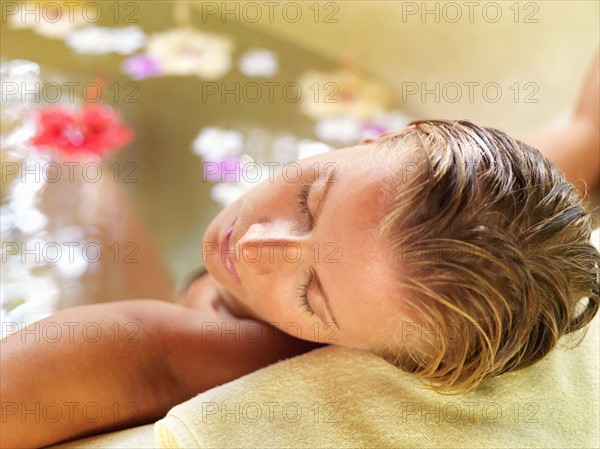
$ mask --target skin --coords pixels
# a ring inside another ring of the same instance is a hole
[[[263,183],[223,211],[212,222],[205,234],[205,261],[210,273],[195,280],[176,304],[157,300],[135,300],[88,305],[63,310],[0,341],[0,399],[2,407],[1,447],[39,447],[79,437],[156,421],[165,415],[170,408],[202,392],[283,359],[314,349],[320,345],[307,340],[364,348],[387,334],[402,306],[390,284],[389,255],[375,234],[375,226],[384,211],[378,201],[384,167],[369,170],[361,159],[369,149],[361,145],[299,162],[304,177],[299,182],[309,182],[313,163],[325,170],[325,162],[335,162],[337,183],[328,183],[327,197],[312,229],[302,217],[298,203],[299,184],[286,181],[281,175]],[[582,178],[590,187],[598,183],[598,76],[596,59],[574,116],[569,125],[528,141],[558,165],[572,181]],[[317,271],[329,299],[327,308],[316,285],[311,286],[308,297],[316,315],[309,315],[297,301],[298,288],[308,269]],[[217,249],[224,230],[237,218],[231,241],[236,252],[235,265],[241,282],[236,281],[225,268]],[[300,249],[297,263],[287,262],[280,250],[293,244]],[[309,197],[309,209],[315,214],[324,186],[319,186]],[[86,323],[100,329],[101,338],[81,332]],[[88,403],[103,412],[100,418],[81,412]],[[48,409],[48,404],[58,404],[63,416],[56,421],[56,407]],[[265,258],[254,262],[258,248]],[[325,263],[327,255],[333,255],[335,262]],[[38,331],[50,325],[50,335]],[[334,255],[327,243],[336,243]],[[63,337],[53,340],[57,328]],[[319,257],[315,257],[314,244],[319,248]],[[330,326],[334,316],[338,325]]]
[[[559,168],[564,172],[567,178],[578,188],[582,195],[596,191],[600,186],[600,56],[597,51],[595,57],[589,68],[583,84],[572,116],[566,125],[531,138],[528,143],[539,150]]]
[[[376,340],[389,335],[398,311],[397,293],[389,280],[397,277],[392,268],[392,256],[385,243],[377,237],[377,226],[387,208],[380,201],[384,184],[385,166],[371,168],[364,159],[372,149],[365,146],[358,146],[297,161],[300,178],[296,181],[296,171],[279,172],[224,209],[212,222],[204,235],[205,265],[214,278],[225,301],[241,315],[271,323],[280,329],[300,338],[358,348],[370,348]],[[235,223],[230,242],[231,256],[239,277],[239,282],[226,270],[218,246],[226,229],[235,219]],[[308,299],[314,314],[307,312],[298,298],[301,287],[307,279],[307,270],[315,270],[328,300],[325,300],[315,280],[308,290]],[[308,196],[308,210],[314,218],[312,227],[299,205],[298,192],[315,181]],[[357,259],[370,261],[359,270],[354,269]]]
[[[174,406],[218,385],[228,382],[275,362],[317,348],[317,344],[294,338],[268,325],[234,316],[224,306],[210,277],[206,276],[194,283],[178,304],[155,300],[133,300],[81,306],[63,310],[2,340],[0,347],[2,362],[0,366],[2,417],[0,444],[1,448],[42,447],[62,441],[157,421]]]
[[[218,256],[208,257],[206,264],[211,274],[194,281],[177,304],[153,300],[135,300],[82,306],[63,310],[8,337],[1,344],[1,392],[4,420],[0,440],[1,447],[37,447],[104,431],[155,421],[165,415],[169,409],[201,392],[283,359],[314,349],[321,343],[332,343],[361,348],[368,347],[375,338],[383,338],[394,323],[395,296],[388,280],[391,276],[386,246],[377,239],[376,226],[385,208],[379,201],[384,170],[371,170],[361,161],[370,148],[359,146],[299,161],[303,176],[297,183],[288,182],[281,174],[258,186],[219,214],[206,231],[205,244],[219,241],[224,229],[237,217],[232,242],[238,243],[240,262],[235,264],[242,283],[237,282],[225,269]],[[314,214],[320,209],[312,228],[306,227],[306,217],[301,214],[297,196],[303,185],[332,172],[309,170],[316,163],[320,167],[333,162],[334,178],[327,183],[316,181],[309,195],[308,208]],[[308,268],[316,270],[329,299],[328,309],[315,283],[309,289],[309,300],[316,313],[310,316],[297,301],[297,288]],[[273,242],[272,262],[267,255],[261,261],[251,262],[244,255],[256,259],[256,249],[268,249],[267,242]],[[299,254],[285,253],[299,260],[295,264],[286,261],[280,249],[293,242]],[[361,272],[349,277],[356,260],[366,256],[372,261]],[[92,420],[82,410],[89,403],[102,412],[99,420]],[[56,410],[46,408],[49,404],[59,404],[62,418],[55,422]],[[89,335],[82,332],[86,325],[101,329],[99,340],[95,330]],[[63,338],[44,338],[49,328],[54,336],[58,327]],[[24,411],[40,408],[40,419]],[[334,255],[326,245],[334,242]],[[31,373],[44,372],[42,380]],[[310,250],[319,244],[319,253]],[[71,415],[69,404],[75,404]]]

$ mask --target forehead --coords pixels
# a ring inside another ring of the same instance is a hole
[[[397,274],[394,269],[391,251],[388,245],[378,237],[378,225],[387,211],[382,195],[385,187],[384,171],[390,165],[379,167],[375,164],[367,163],[369,147],[355,147],[335,152],[336,180],[329,188],[317,229],[321,259],[317,265],[322,284],[329,297],[331,308],[341,328],[339,333],[346,343],[364,347],[371,338],[381,338],[392,323],[393,317],[398,309],[396,289],[394,285]]]

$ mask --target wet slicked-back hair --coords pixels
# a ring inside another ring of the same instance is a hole
[[[402,168],[389,176],[387,191],[382,199],[388,211],[379,228],[381,238],[390,245],[396,261],[402,303],[409,318],[399,326],[398,333],[374,349],[379,354],[400,368],[419,375],[437,390],[460,391],[473,389],[485,379],[530,365],[545,356],[556,344],[560,337],[586,327],[598,311],[600,254],[589,241],[591,232],[590,218],[576,189],[555,166],[536,150],[496,129],[481,127],[467,121],[431,121],[414,122],[407,130],[372,141],[378,158],[402,161]]]

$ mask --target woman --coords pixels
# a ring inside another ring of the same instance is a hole
[[[328,343],[373,350],[403,369],[416,373],[440,390],[470,390],[489,377],[532,364],[548,353],[562,335],[584,328],[599,310],[598,251],[589,244],[590,219],[576,190],[550,162],[532,148],[497,131],[467,122],[421,121],[399,132],[350,148],[298,161],[299,179],[279,173],[225,209],[213,220],[204,237],[204,261],[209,273],[194,279],[178,304],[151,300],[134,300],[77,307],[61,311],[7,338],[2,344],[2,447],[40,446],[99,432],[156,421],[175,405],[206,390],[277,361]],[[564,143],[576,181],[585,171],[589,183],[597,182],[594,157],[598,150],[598,74],[590,76],[582,100],[594,93],[596,101],[581,101],[571,125],[543,142],[546,154],[557,154],[555,145]],[[60,332],[61,338],[48,338],[48,329]]]

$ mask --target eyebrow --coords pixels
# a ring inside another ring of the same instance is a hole
[[[314,216],[314,223],[316,224],[320,215],[328,193],[330,189],[331,184],[338,181],[336,178],[334,181],[334,176],[337,170],[329,170],[329,171],[322,180],[317,180],[326,184],[323,192],[320,196],[317,206],[317,209]],[[332,320],[338,329],[340,329],[339,325],[333,314],[330,301],[324,290],[317,272],[315,267],[313,271],[314,275],[314,279],[316,283],[320,293],[324,300],[325,307],[331,317]]]

